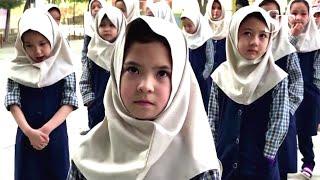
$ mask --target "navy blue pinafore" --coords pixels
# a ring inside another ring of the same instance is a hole
[[[94,94],[95,98],[91,104],[87,109],[88,109],[89,128],[91,129],[100,122],[104,119],[105,114],[105,110],[103,102],[104,95],[107,83],[111,73],[99,66],[89,59],[89,60],[92,65],[90,69],[91,86]]]
[[[193,70],[197,79],[201,92],[204,105],[204,106],[207,112],[209,100],[212,82],[212,78],[210,76],[206,79],[205,80],[202,74],[205,68],[206,61],[206,44],[205,42],[202,46],[196,49],[190,49],[189,54],[189,60],[191,64]]]
[[[216,127],[217,131],[217,144],[216,148],[218,157],[223,166],[223,170],[222,179],[225,180],[251,179],[268,180],[276,180],[280,178],[277,163],[277,161],[271,165],[263,155],[265,143],[265,133],[266,135],[269,119],[270,107],[272,103],[272,90],[271,90],[250,105],[242,105],[235,102],[225,95],[221,89],[218,89],[219,117],[218,127]]]
[[[47,146],[42,150],[37,150],[32,147],[27,136],[23,134],[22,130],[18,128],[16,136],[15,153],[15,179],[18,180],[65,180],[70,166],[69,157],[68,139],[66,122],[64,122],[51,132],[49,136],[50,140]],[[32,128],[37,129],[41,127],[51,119],[61,106],[62,97],[64,85],[64,80],[60,80],[60,81],[52,85],[42,88],[33,88],[20,85],[21,105],[21,109],[28,123]]]
[[[300,61],[300,65],[303,77],[304,85],[304,96],[303,100],[300,105],[296,111],[295,115],[297,124],[297,128],[298,134],[302,134],[305,136],[313,136],[317,134],[317,125],[319,121],[320,117],[320,93],[317,87],[313,84],[314,74],[314,70],[313,66],[315,59],[315,54],[316,50],[311,52],[303,53],[298,53]]]
[[[212,40],[214,47],[214,62],[213,71],[222,63],[226,61],[226,38],[219,40]]]
[[[280,174],[294,173],[297,172],[297,141],[296,137],[297,133],[296,128],[296,121],[294,115],[290,114],[290,118],[288,131],[286,136],[283,142],[280,147],[278,152],[279,168]],[[286,72],[288,72],[287,66],[288,62],[289,61],[288,56],[285,56],[275,62],[280,68]]]

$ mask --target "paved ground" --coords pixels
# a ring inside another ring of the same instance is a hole
[[[14,146],[16,129],[17,125],[9,112],[4,108],[3,103],[6,90],[6,81],[8,69],[8,61],[14,57],[14,49],[11,47],[4,48],[0,48],[0,71],[2,75],[0,77],[0,126],[2,130],[0,133],[0,180],[13,180],[14,154]],[[73,152],[77,146],[80,141],[81,137],[79,134],[81,131],[87,128],[87,114],[86,110],[82,105],[81,97],[79,93],[79,86],[77,90],[80,108],[70,114],[67,121],[70,147],[70,155],[72,156]],[[79,80],[81,69],[80,55],[82,44],[81,39],[76,41],[70,41],[71,47],[74,51],[76,56],[76,62],[75,64],[76,68],[77,80]],[[314,150],[316,155],[316,166],[314,172],[315,176],[314,176],[313,180],[320,180],[320,135],[313,138],[315,146]],[[301,159],[301,155],[299,153],[299,159]],[[300,161],[299,166],[300,168],[301,163]]]

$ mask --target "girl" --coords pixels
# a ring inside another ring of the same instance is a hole
[[[88,104],[87,103],[93,100],[94,96],[92,88],[89,83],[84,82],[89,78],[88,71],[89,73],[89,63],[87,55],[88,50],[88,46],[91,40],[91,39],[94,35],[94,26],[93,22],[95,18],[96,15],[101,8],[106,7],[106,4],[104,0],[91,0],[89,4],[89,11],[92,17],[88,19],[88,21],[84,26],[85,29],[84,42],[82,50],[82,55],[81,59],[82,65],[82,73],[81,78],[79,84],[84,106],[88,106]],[[85,130],[80,133],[81,135],[85,135],[88,131],[89,130]],[[91,123],[89,119],[88,124],[89,128],[91,127]]]
[[[17,53],[17,57],[11,63],[11,67],[5,100],[5,107],[10,110],[18,125],[15,148],[15,180],[26,179],[38,180],[45,179],[64,180],[67,176],[69,165],[69,155],[67,129],[65,120],[69,113],[77,108],[75,77],[73,69],[71,53],[69,47],[59,31],[56,23],[48,13],[42,10],[33,8],[25,11],[18,24],[19,30],[15,46]],[[30,21],[30,19],[35,19],[38,21]]]
[[[214,49],[213,44],[211,40],[212,32],[207,21],[205,19],[201,14],[200,11],[195,11],[191,9],[187,9],[182,12],[181,17],[183,28],[183,32],[186,38],[188,46],[190,50],[189,54],[189,58],[190,62],[199,84],[205,108],[207,112],[207,110],[212,80],[210,76],[212,72],[214,59],[213,54]]]
[[[151,3],[147,5],[146,15],[148,16],[152,16],[160,18],[168,21],[174,24],[177,24],[175,18],[175,17],[169,5],[165,2],[159,1],[161,2]]]
[[[287,24],[288,24],[288,20],[287,16],[280,16],[283,12],[280,7],[280,3],[275,0],[261,0],[254,2],[259,6],[266,10],[269,14],[274,20],[274,24],[276,24],[276,31],[272,37],[274,46],[272,48],[272,53],[276,64],[281,68],[288,73],[288,77],[289,81],[288,86],[289,93],[290,113],[290,122],[288,132],[284,141],[279,149],[279,168],[280,176],[282,180],[287,180],[287,173],[297,173],[297,150],[296,129],[296,125],[294,115],[296,110],[300,104],[303,98],[303,82],[302,73],[300,67],[299,59],[297,55],[295,47],[289,42],[288,33],[289,30]]]
[[[83,74],[79,83],[81,87],[90,87],[84,90],[87,91],[81,91],[83,98],[83,103],[88,107],[88,112],[89,128],[91,129],[97,124],[103,120],[105,111],[103,101],[104,94],[106,87],[110,74],[110,62],[114,52],[115,45],[117,44],[119,37],[123,36],[125,30],[126,22],[125,18],[122,13],[119,9],[112,6],[107,6],[101,9],[96,16],[94,23],[94,28],[95,32],[93,38],[90,42],[88,48],[88,52],[87,65],[89,66],[83,69]]]
[[[61,15],[61,14],[60,10],[58,6],[54,4],[48,4],[46,8],[47,8],[47,10],[49,13],[51,15],[58,25],[60,25]]]
[[[123,13],[126,18],[128,23],[132,21],[136,18],[140,16],[140,5],[138,0],[116,0],[115,3],[115,7],[119,8]]]
[[[315,21],[310,12],[310,4],[304,0],[292,0],[288,5],[288,11],[287,13],[294,17],[289,21],[291,28],[290,32],[291,34],[291,41],[298,51],[304,84],[304,98],[295,115],[296,117],[299,149],[303,157],[302,159],[303,163],[301,173],[308,178],[311,178],[313,169],[315,165],[313,148],[312,137],[317,134],[317,124],[320,117],[320,41],[320,35],[316,25]]]
[[[209,23],[213,33],[212,39],[215,51],[213,51],[214,57],[214,63],[213,72],[222,62],[226,61],[226,56],[225,47],[226,39],[228,31],[229,21],[230,21],[226,16],[225,8],[224,7],[223,2],[222,2],[218,0],[210,0],[207,5],[206,7],[206,11],[205,16],[207,19]]]
[[[131,22],[127,28],[126,37],[117,48],[111,67],[111,78],[108,83],[105,98],[106,116],[103,122],[91,130],[73,158],[74,163],[67,179],[115,179],[119,180],[138,179],[172,179],[176,180],[197,179],[218,179],[219,165],[216,155],[212,137],[204,107],[198,105],[201,101],[200,92],[188,61],[188,53],[184,38],[179,28],[171,23],[157,18],[142,17]]]
[[[227,39],[227,61],[221,64],[212,74],[213,82],[211,90],[209,108],[209,120],[217,147],[218,158],[222,161],[223,169],[222,179],[256,179],[275,180],[279,179],[279,174],[277,166],[277,152],[284,138],[288,128],[289,122],[289,109],[288,86],[287,74],[274,63],[271,52],[271,33],[274,28],[271,23],[270,18],[266,11],[256,6],[248,6],[240,9],[234,14],[230,24],[229,33]]]

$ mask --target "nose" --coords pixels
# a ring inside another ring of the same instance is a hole
[[[36,53],[37,55],[41,54],[41,48],[37,46],[34,48],[35,55]]]
[[[142,78],[139,83],[137,87],[137,89],[139,92],[146,93],[150,93],[154,91],[154,87],[153,83],[154,81],[152,77],[144,77],[146,78]]]
[[[252,37],[249,42],[250,42],[250,45],[253,46],[257,46],[259,42],[259,36],[257,35],[256,35],[252,36]]]

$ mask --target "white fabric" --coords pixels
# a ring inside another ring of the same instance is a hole
[[[88,46],[88,51],[87,56],[95,63],[99,66],[108,71],[110,71],[110,67],[111,59],[112,59],[116,44],[118,43],[120,38],[118,37],[124,36],[126,24],[126,20],[123,14],[118,8],[111,6],[107,6],[104,8],[100,9],[100,10],[96,16],[95,20],[93,24],[94,24],[95,33]],[[118,32],[118,36],[116,40],[113,42],[109,42],[101,38],[98,31],[99,31],[99,27],[101,23],[102,19],[105,15],[106,15],[115,26]]]
[[[298,52],[309,52],[314,51],[320,49],[320,33],[317,27],[315,20],[311,11],[312,11],[311,4],[309,1],[305,1],[308,3],[309,7],[309,21],[306,26],[305,29],[300,35],[296,36],[296,37],[298,41],[294,48],[296,48]],[[291,0],[288,5],[287,8],[287,14],[290,14],[290,7],[293,0]]]
[[[288,76],[284,71],[275,64],[272,55],[271,47],[272,45],[272,41],[268,43],[267,52],[263,56],[255,60],[248,60],[243,58],[240,54],[237,47],[238,41],[238,32],[240,24],[246,16],[254,12],[258,12],[262,14],[268,25],[269,32],[273,29],[270,18],[266,11],[259,7],[255,6],[247,6],[238,10],[233,16],[230,26],[229,33],[227,38],[226,49],[227,61],[223,63],[215,70],[211,76],[213,80],[229,98],[238,103],[246,105],[250,104],[262,96],[274,87],[286,77]]]
[[[277,20],[273,20],[277,22],[273,23],[278,26],[279,26],[273,34],[272,39],[273,39],[272,48],[272,54],[275,61],[276,61],[286,56],[295,52],[296,52],[296,48],[291,44],[289,40],[289,36],[288,32],[290,31],[288,25],[288,16],[284,16],[282,15],[279,23]],[[256,0],[254,4],[258,6],[265,0]],[[285,12],[281,8],[279,13],[282,14]],[[276,0],[275,0],[277,4],[281,7],[279,2]]]
[[[146,6],[150,9],[154,16],[168,21],[172,23],[177,24],[173,12],[170,7],[166,2],[160,1],[161,2],[151,3]]]
[[[124,3],[126,7],[127,13],[127,22],[129,23],[140,16],[140,4],[139,0],[123,0]]]
[[[30,87],[39,88],[51,85],[57,82],[73,72],[74,72],[72,58],[74,58],[71,52],[70,48],[60,32],[57,24],[49,13],[40,9],[32,8],[25,11],[21,17],[18,26],[19,30],[16,41],[15,46],[17,53],[17,57],[12,61],[10,65],[10,69],[9,78],[19,83]],[[39,63],[34,63],[31,59],[26,53],[23,47],[23,43],[21,37],[27,30],[31,30],[39,32],[49,40],[51,47],[51,57]]]
[[[88,133],[75,154],[73,160],[83,175],[88,179],[100,180],[111,179],[123,180],[144,179],[148,180],[163,179],[186,180],[210,169],[219,169],[219,165],[207,116],[202,102],[201,93],[195,77],[188,60],[188,50],[181,31],[177,26],[158,18],[148,17],[142,16],[141,19],[146,22],[155,33],[165,37],[170,45],[172,61],[172,76],[171,80],[172,88],[170,98],[164,111],[153,121],[139,120],[132,118],[126,110],[122,102],[120,95],[120,79],[123,61],[124,47],[125,40],[117,47],[114,59],[111,68],[111,77],[108,83],[105,95],[104,103],[106,107],[106,116],[103,122],[99,124]]]
[[[192,9],[184,9],[181,15],[181,18],[187,18],[192,21],[196,28],[197,29],[195,33],[193,34],[187,33],[184,28],[182,30],[186,38],[188,46],[191,49],[197,49],[197,48],[202,46],[206,41],[212,38],[213,34],[208,22],[202,15],[199,11]]]
[[[96,1],[100,2],[100,3],[102,7],[106,7],[107,4],[106,4],[105,0],[92,0],[89,4],[88,6],[89,8],[88,12],[85,12],[84,15],[84,33],[90,37],[93,37],[94,35],[94,24],[93,24],[95,16],[94,18],[91,13],[92,8],[91,6],[94,1]]]
[[[230,20],[228,17],[226,17],[224,4],[227,3],[222,0],[217,0],[220,2],[222,11],[221,16],[218,20],[213,20],[212,13],[211,14],[212,7],[214,0],[209,0],[207,4],[206,9],[205,17],[206,17],[213,32],[213,34],[212,38],[215,40],[220,40],[226,38],[228,34],[228,31]]]

